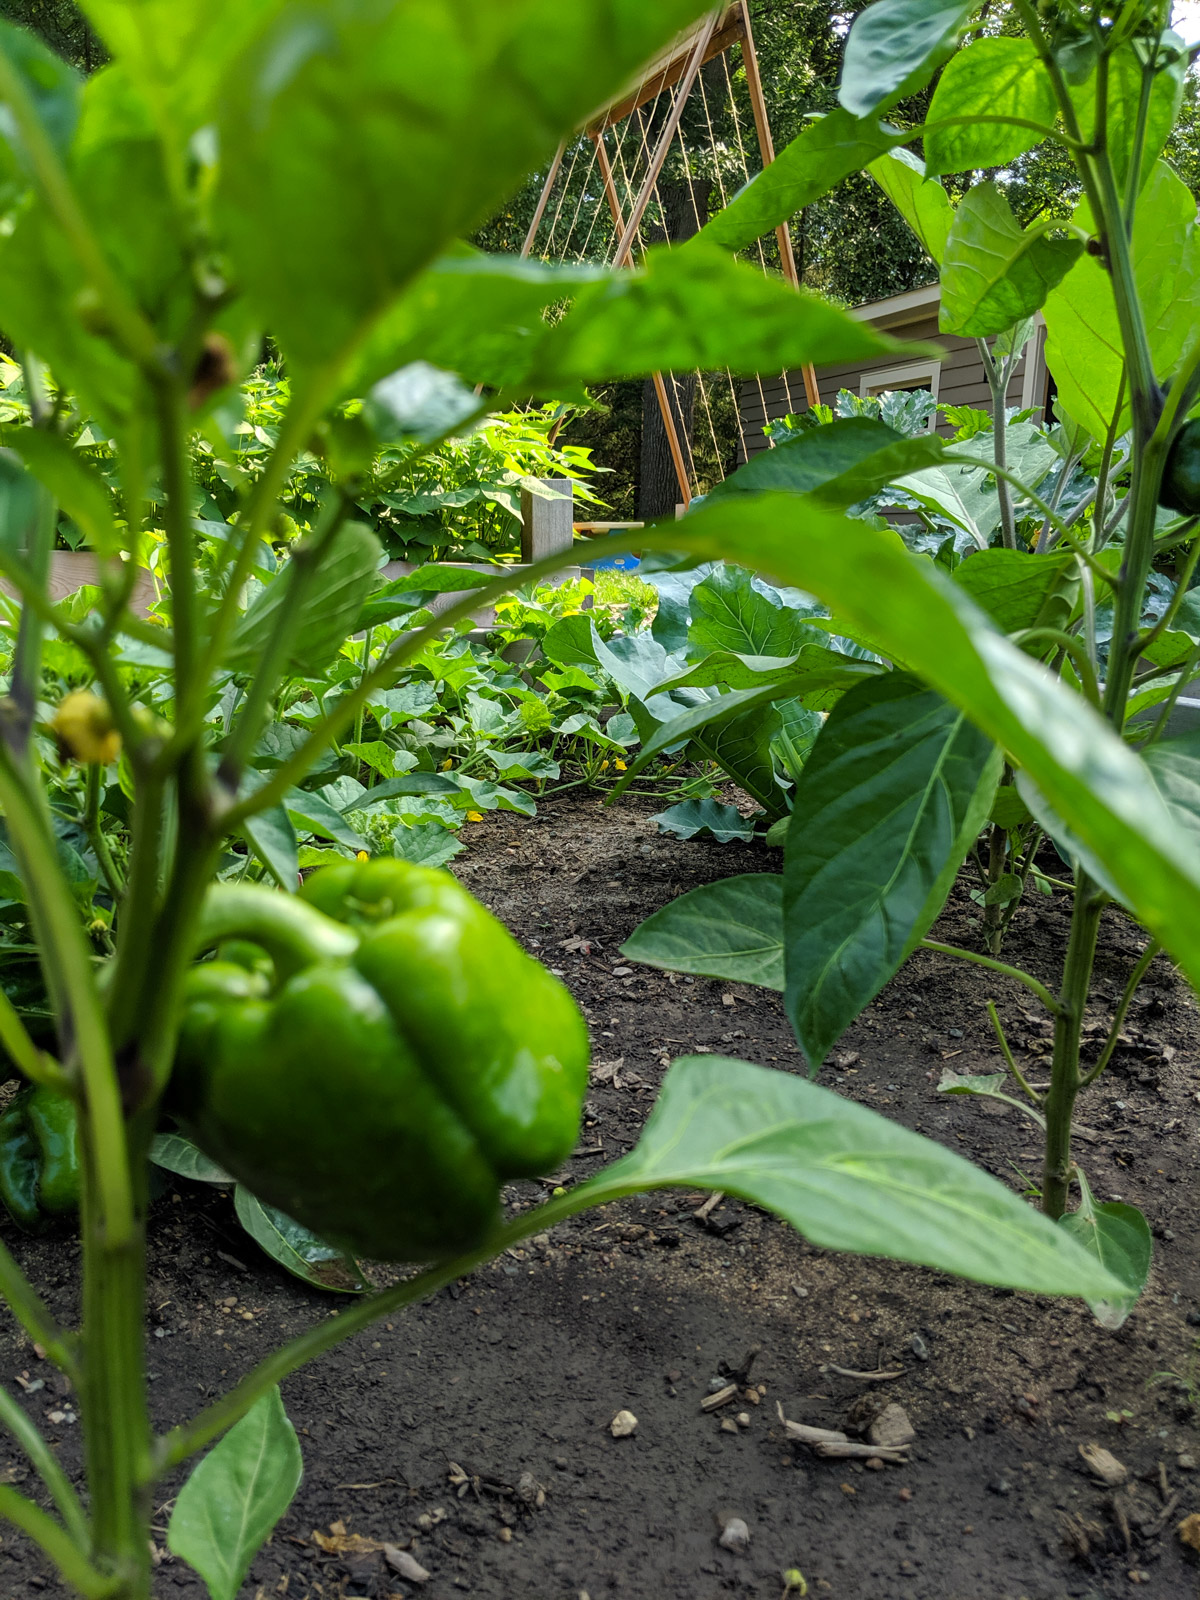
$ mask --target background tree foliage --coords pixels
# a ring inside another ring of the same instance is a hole
[[[885,196],[867,175],[858,173],[791,219],[793,247],[803,283],[842,304],[858,305],[934,282],[936,267]],[[832,6],[825,0],[751,0],[751,13],[776,148],[800,134],[809,115],[834,109],[845,38],[854,17],[870,0]],[[590,447],[598,464],[609,469],[601,488],[616,520],[661,513],[674,492],[663,452],[643,436],[646,425],[663,432],[646,385],[639,381],[602,386],[593,393],[598,407],[570,423],[570,442]],[[730,114],[724,67],[719,61],[706,66],[707,112],[698,94],[692,95],[681,128],[692,160],[685,175],[676,144],[662,175],[663,191],[691,179],[707,179],[708,209],[715,212],[744,179],[736,133]],[[997,179],[1023,225],[1042,215],[1069,216],[1079,199],[1075,170],[1062,153],[1043,146],[1006,168],[973,175]],[[105,54],[72,0],[0,0],[0,15],[38,32],[56,50],[85,73],[103,62]],[[488,252],[517,253],[522,246],[546,173],[533,173],[503,208],[474,238]],[[725,383],[709,384],[723,463],[716,458],[706,426],[695,430],[694,445],[702,489],[719,478],[737,444],[733,402]],[[1200,198],[1200,96],[1195,72],[1188,78],[1188,97],[1166,155]],[[737,47],[727,57],[735,92],[740,98],[752,167],[758,156],[746,114],[745,74]],[[920,125],[933,92],[932,87],[896,108],[888,118],[901,128]],[[987,12],[981,32],[1019,32],[1009,5],[998,2]],[[651,141],[667,106],[646,111],[645,135]],[[768,269],[779,270],[774,241],[766,241]],[[656,481],[642,483],[643,462]],[[947,181],[952,193],[966,181]]]

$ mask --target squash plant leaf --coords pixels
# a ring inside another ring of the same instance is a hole
[[[968,722],[963,712],[905,673],[894,673],[857,685],[838,701],[821,732],[797,782],[785,853],[784,924],[787,1014],[814,1073],[841,1032],[890,979],[938,916],[966,851],[988,815],[999,773],[999,759],[990,740]]]
[[[1103,1264],[992,1177],[943,1146],[795,1075],[715,1055],[674,1061],[636,1149],[571,1194],[571,1211],[641,1190],[671,1187],[720,1189],[779,1214],[817,1247],[906,1260],[983,1282],[1056,1295],[1108,1296],[1120,1290],[1120,1282]]]
[[[302,1476],[302,1459],[296,1433],[285,1412],[277,1385],[259,1400],[197,1464],[178,1495],[168,1526],[167,1542],[171,1552],[189,1564],[203,1578],[212,1600],[235,1600],[253,1558],[292,1501]]]

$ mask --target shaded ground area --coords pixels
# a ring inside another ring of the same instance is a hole
[[[289,1380],[284,1395],[304,1447],[305,1479],[295,1505],[255,1564],[244,1595],[305,1600],[470,1594],[481,1600],[709,1600],[732,1595],[778,1600],[786,1567],[803,1571],[811,1594],[879,1600],[1094,1600],[1136,1592],[1173,1599],[1197,1595],[1200,1577],[1174,1533],[1179,1519],[1200,1509],[1200,1444],[1188,1395],[1157,1372],[1192,1373],[1200,1316],[1195,1219],[1200,1033],[1188,991],[1160,956],[1131,1016],[1112,1070],[1084,1096],[1079,1150],[1099,1199],[1124,1198],[1144,1208],[1157,1236],[1152,1287],[1120,1333],[1104,1333],[1083,1307],[957,1283],[928,1271],[814,1251],[776,1220],[732,1201],[697,1219],[703,1196],[657,1195],[573,1220]],[[779,866],[764,849],[662,839],[641,811],[574,797],[544,804],[536,820],[496,815],[472,832],[473,850],[454,864],[465,882],[568,981],[590,1017],[597,1065],[579,1149],[564,1171],[575,1181],[633,1145],[670,1057],[702,1049],[800,1070],[778,996],[629,967],[616,948],[642,918],[677,893],[718,876]],[[1017,986],[922,952],[845,1037],[822,1081],[962,1151],[1012,1183],[1038,1167],[1037,1145],[1023,1119],[992,1104],[936,1096],[939,1072],[996,1069],[984,1002],[993,996],[1031,1074],[1049,1041]],[[221,1194],[182,1187],[156,1206],[151,1247],[153,1401],[158,1422],[173,1424],[287,1335],[335,1311],[335,1303],[286,1277],[254,1251]],[[775,1403],[792,1419],[834,1428],[865,1421],[879,1397],[902,1405],[917,1432],[910,1463],[871,1471],[860,1462],[821,1461],[783,1440]],[[44,1382],[24,1401],[75,1462],[78,1432],[69,1396],[7,1323],[0,1334],[0,1382]],[[1042,901],[1018,913],[1008,953],[1048,979],[1067,922]],[[69,1315],[77,1252],[72,1242],[17,1239],[13,1244],[61,1314]],[[60,1593],[38,1558],[7,1530],[0,1545],[0,1596],[28,1600]],[[1107,998],[1115,998],[1140,944],[1136,930],[1109,913],[1099,971]],[[337,1524],[365,1539],[407,1546],[432,1576],[419,1586],[371,1552],[340,1551]],[[708,1415],[699,1402],[757,1346],[748,1393]],[[1129,1469],[1117,1490],[1097,1483],[1078,1452],[1102,1444]],[[204,1600],[200,1581],[168,1556],[157,1576],[161,1595]],[[959,891],[938,932],[949,941],[973,942],[971,901]],[[716,1542],[729,1514],[745,1520],[751,1542],[738,1554]],[[0,1441],[0,1479],[27,1485],[22,1458]],[[635,1436],[614,1440],[607,1425],[622,1408],[639,1418]],[[839,1374],[835,1369],[902,1371],[885,1383]],[[509,1203],[530,1204],[539,1186],[518,1185]]]

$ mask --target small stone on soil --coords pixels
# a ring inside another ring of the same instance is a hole
[[[614,1416],[609,1426],[613,1438],[624,1438],[634,1435],[638,1426],[638,1419],[631,1411],[623,1409]]]
[[[901,1406],[893,1402],[886,1405],[868,1428],[866,1434],[867,1442],[880,1447],[897,1448],[910,1444],[917,1436],[907,1414]]]
[[[750,1534],[747,1524],[742,1518],[734,1516],[725,1520],[718,1541],[720,1546],[736,1554],[744,1553],[750,1542]]]

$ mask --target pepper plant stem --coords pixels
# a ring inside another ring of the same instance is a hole
[[[1042,1199],[1043,1211],[1055,1220],[1065,1212],[1071,1184],[1071,1126],[1075,1102],[1082,1084],[1079,1061],[1082,1021],[1088,996],[1104,899],[1082,873],[1078,879],[1058,1007],[1055,1017],[1050,1087],[1043,1103],[1046,1125]]]

